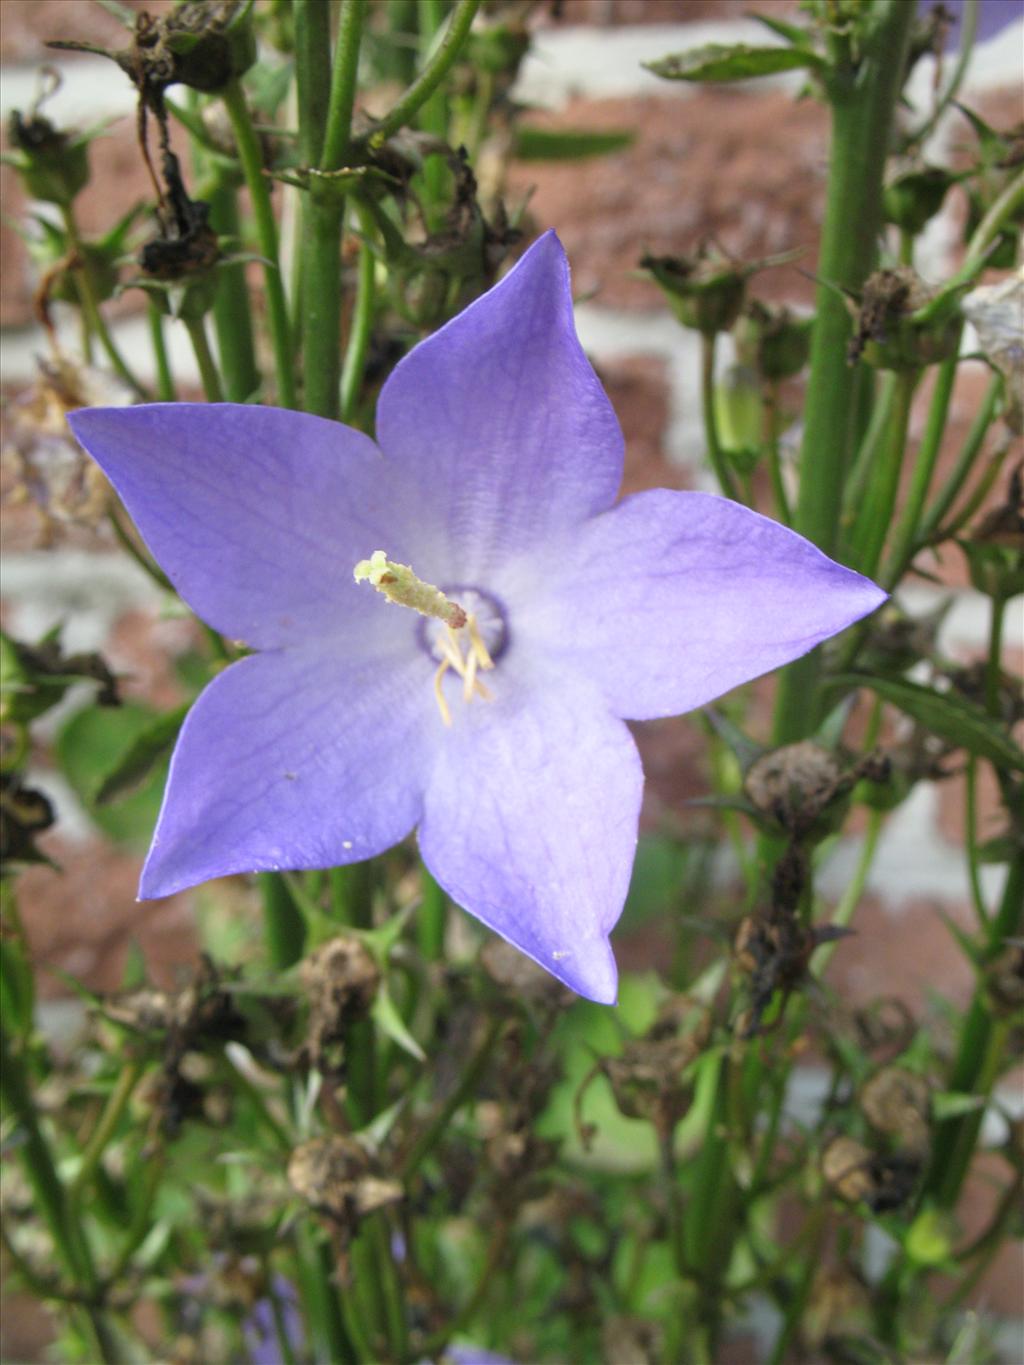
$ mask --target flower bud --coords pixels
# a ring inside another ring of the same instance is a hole
[[[749,270],[705,242],[694,257],[644,256],[639,265],[651,274],[666,296],[670,305],[682,324],[709,336],[731,329],[742,309]]]
[[[398,1181],[381,1178],[373,1172],[371,1159],[365,1148],[353,1138],[336,1134],[312,1139],[295,1148],[288,1162],[287,1175],[290,1186],[303,1200],[346,1232],[351,1233],[367,1215],[402,1200],[404,1190]]]
[[[959,177],[941,167],[925,166],[920,169],[908,172],[896,178],[885,188],[883,200],[885,221],[895,225],[903,231],[915,235],[922,231],[927,222],[938,213],[948,190]]]
[[[369,950],[356,937],[338,936],[324,944],[303,960],[299,968],[299,980],[310,1001],[306,1045],[310,1065],[323,1072],[335,1071],[342,1064],[344,1038],[351,1024],[367,1015],[375,999],[380,982],[380,971]]]
[[[808,360],[813,318],[798,318],[786,307],[774,308],[754,299],[748,305],[736,326],[735,337],[739,354],[753,366],[763,379],[774,383],[794,376],[804,368]]]
[[[88,149],[89,135],[72,136],[55,128],[47,119],[35,112],[24,120],[20,111],[13,111],[8,123],[9,140],[16,150],[4,158],[18,173],[29,195],[35,199],[64,206],[70,205],[89,180]]]
[[[936,309],[937,300],[910,268],[877,270],[866,282],[856,317],[856,329],[848,351],[850,364],[862,359],[875,368],[894,370],[914,370],[954,357],[959,343],[961,323],[958,311],[948,308]]]
[[[874,1129],[897,1142],[903,1149],[921,1154],[927,1150],[929,1139],[930,1088],[924,1077],[903,1067],[894,1065],[882,1068],[865,1083],[860,1096],[860,1108]]]

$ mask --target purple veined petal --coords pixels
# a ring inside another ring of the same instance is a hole
[[[401,840],[416,824],[441,727],[432,693],[430,660],[407,646],[390,654],[350,658],[335,648],[315,647],[252,655],[232,665],[205,689],[186,719],[173,756],[163,806],[139,887],[142,898],[158,897],[217,876],[246,871],[322,868],[369,858]]]
[[[354,563],[382,547],[394,558],[415,554],[415,517],[375,445],[361,432],[305,413],[236,404],[155,404],[134,407],[78,410],[68,419],[76,436],[112,481],[157,561],[195,612],[224,634],[264,649],[292,643],[331,631],[357,636],[387,618],[372,610],[374,594],[353,582]]]
[[[591,679],[602,690],[612,710],[623,718],[640,720],[681,713],[706,704],[732,688],[790,662],[877,608],[887,595],[869,580],[829,559],[809,541],[782,526],[727,499],[707,494],[657,490],[630,496],[610,512],[592,520],[555,560],[545,597],[519,610],[520,631],[529,634],[531,646],[565,658],[567,666]]]
[[[635,853],[643,777],[636,747],[625,725],[610,715],[600,696],[585,683],[532,672],[528,680],[495,677],[495,701],[460,706],[442,747],[427,791],[419,838],[421,855],[435,878],[456,902],[582,996],[604,1003],[616,1001],[617,972],[608,937],[622,910]]]
[[[443,503],[449,534],[448,572],[454,581],[486,582],[507,555],[530,550],[556,532],[612,505],[622,479],[623,440],[616,416],[575,335],[567,260],[557,237],[551,231],[537,241],[503,280],[403,359],[385,384],[377,409],[377,438],[388,459],[400,463],[404,475],[418,484],[426,500]]]

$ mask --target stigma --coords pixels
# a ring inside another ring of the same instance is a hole
[[[458,630],[467,624],[467,615],[463,608],[451,600],[439,589],[421,580],[408,566],[389,560],[383,550],[375,550],[369,559],[360,560],[353,570],[355,582],[367,581],[390,601],[408,607],[422,615],[442,620],[451,630]]]

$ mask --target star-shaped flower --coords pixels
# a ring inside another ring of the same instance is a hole
[[[567,261],[555,234],[548,232],[496,286],[399,363],[379,397],[376,444],[358,431],[300,412],[250,406],[173,404],[79,411],[71,419],[76,434],[114,483],[151,550],[185,600],[216,630],[257,650],[220,674],[199,697],[182,728],[139,894],[155,898],[213,877],[242,871],[321,868],[372,857],[417,830],[421,857],[450,897],[582,995],[606,1003],[616,998],[616,969],[608,938],[624,903],[636,844],[643,771],[625,722],[684,712],[793,659],[880,605],[884,593],[781,525],[717,496],[661,490],[617,500],[624,444],[614,412],[575,336]]]

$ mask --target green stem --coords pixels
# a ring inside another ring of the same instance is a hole
[[[976,457],[995,415],[1003,387],[1002,376],[993,375],[949,476],[924,518],[919,534],[919,542],[922,546],[931,542],[961,490],[974,465]]]
[[[144,401],[150,398],[149,392],[136,377],[125,362],[113,339],[100,310],[91,271],[72,207],[68,205],[61,208],[69,244],[76,254],[79,262],[73,272],[83,312],[89,329],[98,339],[114,371],[134,392],[136,396]]]
[[[274,873],[261,873],[258,878],[263,904],[264,934],[271,966],[278,971],[291,966],[301,958],[305,944],[306,930],[305,920],[281,875]]]
[[[792,525],[792,511],[784,482],[780,451],[779,428],[779,385],[775,382],[766,384],[763,399],[763,444],[767,459],[777,516],[787,526]]]
[[[186,319],[185,324],[189,334],[199,369],[205,395],[208,401],[214,403],[222,402],[224,397],[219,373],[208,342],[204,319],[199,317]]]
[[[938,533],[938,539],[943,540],[954,539],[974,517],[984,502],[1000,474],[1004,462],[1012,447],[1012,443],[1008,438],[983,464],[983,472],[968,496],[955,515]]]
[[[150,298],[147,303],[147,311],[157,376],[157,399],[162,402],[170,402],[176,400],[176,392],[167,352],[163,328],[163,315],[155,302]]]
[[[737,1191],[730,1167],[727,1131],[729,1110],[730,1062],[725,1056],[719,1060],[705,1134],[696,1162],[691,1199],[685,1212],[683,1233],[684,1251],[689,1272],[697,1278],[701,1290],[698,1308],[700,1325],[713,1352],[720,1329],[723,1306],[721,1283],[731,1258],[734,1238],[733,1217]]]
[[[366,9],[365,0],[342,0],[339,18],[337,43],[332,71],[327,120],[320,165],[322,170],[331,171],[341,168],[350,154],[351,126],[357,84],[358,66],[363,20]]]
[[[173,593],[175,590],[171,582],[155,562],[141,550],[122,523],[117,508],[121,505],[112,503],[108,508],[108,520],[120,545],[161,590]]]
[[[417,935],[420,952],[425,961],[437,961],[443,956],[446,921],[446,898],[443,890],[424,867],[421,876],[422,902],[417,917]]]
[[[985,676],[985,704],[990,716],[998,720],[1000,713],[1000,701],[999,697],[1001,673],[1002,641],[1005,614],[1006,598],[1002,596],[993,596],[991,603],[991,620],[989,650]]]
[[[972,754],[968,759],[965,777],[965,851],[972,901],[981,927],[987,928],[990,922],[990,918],[981,885],[977,840],[977,760]]]
[[[1003,1060],[1006,1024],[993,1020],[989,1010],[984,982],[979,982],[963,1022],[957,1050],[947,1088],[954,1093],[987,1096]],[[948,1209],[955,1205],[970,1164],[983,1118],[983,1109],[939,1124],[933,1143],[931,1160],[924,1188],[925,1195],[934,1197],[940,1207]],[[999,910],[990,922],[982,965],[998,954],[1007,938],[1019,933],[1024,903],[1024,854],[1017,853],[1009,867]]]
[[[499,1017],[490,1021],[483,1039],[464,1070],[457,1084],[416,1140],[399,1165],[399,1177],[406,1181],[411,1177],[430,1153],[443,1135],[451,1118],[475,1090],[503,1030],[504,1020]]]
[[[920,372],[916,370],[898,373],[895,409],[879,462],[871,472],[865,496],[856,515],[851,533],[848,556],[854,567],[870,578],[875,573],[891,522],[899,490],[900,476],[904,465],[912,401]]]
[[[725,496],[740,501],[740,494],[733,478],[720,442],[716,417],[714,384],[715,372],[715,335],[702,333],[701,338],[702,386],[702,407],[707,453],[722,492]]]
[[[790,1346],[801,1324],[815,1278],[820,1268],[820,1256],[829,1210],[828,1204],[823,1200],[809,1215],[809,1228],[800,1234],[800,1242],[810,1240],[810,1246],[805,1249],[801,1258],[802,1267],[798,1283],[789,1300],[785,1316],[767,1365],[783,1365],[790,1357]]]
[[[957,63],[946,87],[931,113],[922,125],[911,133],[904,143],[904,151],[919,146],[927,139],[958,92],[965,76],[971,60],[977,27],[979,0],[965,0],[961,17],[960,42]]]
[[[954,355],[940,366],[933,391],[924,434],[913,465],[911,482],[906,501],[892,536],[887,564],[881,578],[881,585],[890,591],[896,586],[913,560],[921,516],[939,453],[957,372],[957,359]]]
[[[98,1167],[104,1152],[115,1132],[133,1092],[143,1073],[143,1064],[133,1058],[121,1072],[98,1123],[88,1141],[78,1170],[69,1188],[69,1199],[73,1209],[79,1208],[82,1193]]]
[[[231,265],[218,268],[212,312],[219,358],[226,396],[231,402],[245,402],[260,388],[261,377],[256,361],[250,303],[244,264]],[[221,183],[209,193],[211,227],[221,236],[240,239],[241,229],[236,190],[229,184]]]
[[[404,1361],[407,1357],[407,1329],[402,1290],[390,1246],[389,1226],[383,1214],[378,1213],[367,1220],[365,1232],[370,1238],[377,1275],[379,1295],[382,1301],[384,1321],[390,1348],[396,1361]]]
[[[229,117],[251,202],[260,252],[265,259],[264,271],[270,336],[274,357],[278,401],[283,406],[293,408],[297,405],[287,307],[279,262],[278,235],[267,178],[263,174],[262,150],[250,116],[243,89],[235,79],[223,91],[222,98]]]
[[[348,155],[363,11],[361,0],[347,0],[342,4],[333,75],[329,65],[329,10],[322,0],[296,0],[295,17],[300,156],[304,163],[329,173],[339,169]],[[334,187],[319,184],[314,176],[303,204],[303,233],[304,249],[302,329],[303,341],[304,408],[321,416],[336,419],[339,414],[341,358],[341,241],[344,219],[344,203]]]
[[[440,85],[457,59],[468,37],[480,0],[458,0],[449,22],[447,32],[431,58],[410,87],[373,131],[370,140],[371,147],[377,149],[395,132],[411,123],[421,108]]]
[[[849,450],[855,425],[856,369],[845,362],[851,322],[841,290],[859,292],[874,263],[881,221],[882,179],[915,9],[903,0],[881,0],[871,9],[872,28],[865,32],[856,63],[848,51],[840,51],[826,80],[832,113],[832,139],[828,186],[819,260],[815,326],[812,341],[795,529],[830,554],[835,550]],[[820,650],[814,650],[783,671],[776,706],[774,736],[776,744],[792,742],[814,731],[817,713],[813,701],[822,665]]]
[[[342,422],[351,422],[355,416],[362,386],[368,349],[371,338],[375,308],[375,257],[367,235],[373,230],[371,217],[357,204],[356,209],[364,239],[360,244],[356,293],[342,370],[340,414]]]
[[[425,159],[422,173],[423,185],[422,199],[429,230],[435,230],[440,226],[446,179],[451,174],[441,157],[432,156]],[[418,9],[420,32],[420,60],[426,64],[438,33],[443,27],[445,16],[444,0],[419,0]],[[419,126],[427,133],[444,142],[448,140],[448,107],[443,91],[437,89],[424,103],[419,113]]]
[[[48,1144],[40,1127],[20,1054],[9,1047],[6,1029],[0,1026],[0,1109],[14,1118],[21,1135],[19,1154],[37,1206],[51,1233],[57,1253],[86,1298],[85,1315],[100,1359],[107,1365],[116,1365],[121,1356],[113,1332],[96,1302],[98,1283],[90,1247],[83,1228],[74,1218]]]
[[[862,895],[873,862],[884,821],[883,813],[876,809],[869,809],[864,839],[856,868],[845,891],[829,921],[832,925],[843,928],[848,927]],[[820,946],[815,953],[811,968],[812,975],[819,978],[824,974],[838,946],[838,942],[834,941]]]
[[[841,545],[844,555],[849,538],[851,524],[864,498],[870,475],[876,464],[879,449],[889,428],[897,391],[897,374],[887,370],[882,375],[876,396],[871,408],[867,428],[858,446],[844,490]]]

